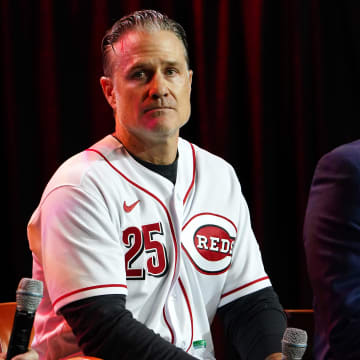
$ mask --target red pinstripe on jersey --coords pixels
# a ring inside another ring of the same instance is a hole
[[[190,143],[191,149],[192,149],[193,163],[193,171],[192,180],[188,190],[183,200],[183,204],[185,205],[187,199],[194,185],[195,181],[196,165],[196,161],[195,150],[193,144]]]
[[[167,319],[165,311],[165,305],[163,308],[163,316],[166,324],[170,332],[171,336],[171,343],[174,344],[174,334],[173,330],[170,325]]]
[[[193,317],[191,308],[189,299],[188,298],[185,288],[182,282],[180,276],[179,279],[179,283],[184,295],[188,308],[190,316],[191,322],[191,337],[190,344],[186,351],[188,352],[190,349],[192,345],[193,341],[193,335],[194,331],[193,322]]]
[[[223,298],[236,292],[241,290],[245,288],[261,281],[263,281],[269,279],[269,277],[267,276],[260,278],[245,284],[239,287],[221,295],[221,298]]]
[[[65,294],[61,296],[54,301],[53,306],[57,303],[65,298],[80,292],[96,289],[101,288],[116,287],[120,287],[127,288],[127,285],[123,284],[102,284],[104,285],[99,285],[88,287],[83,288],[75,290],[71,292]]]
[[[174,228],[170,214],[167,208],[163,202],[155,195],[150,192],[130,179],[118,169],[99,151],[95,149],[90,148],[85,151],[91,151],[96,153],[102,157],[112,169],[113,169],[127,181],[134,186],[147,194],[153,198],[161,205],[165,212],[169,223],[175,250],[175,257],[176,261],[172,281],[174,281],[177,266],[178,258],[178,254],[177,241],[175,233]],[[164,308],[163,311],[163,315],[166,323],[170,331],[171,335],[172,343],[174,342],[174,334],[168,322],[166,316]],[[194,183],[195,169],[193,169],[193,178],[189,188],[185,196],[184,201],[185,202],[187,197],[189,194]],[[190,144],[192,148],[193,154],[193,163],[195,167],[195,153],[194,148],[192,144]],[[189,308],[190,312],[192,310]]]

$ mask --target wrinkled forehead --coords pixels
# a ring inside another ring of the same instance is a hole
[[[124,68],[131,66],[137,62],[155,62],[157,61],[170,62],[182,64],[187,67],[186,49],[183,43],[173,32],[165,30],[143,31],[133,30],[125,33],[114,43],[110,53],[113,70],[119,67]]]

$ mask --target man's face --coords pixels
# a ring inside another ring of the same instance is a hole
[[[177,136],[180,128],[188,121],[190,114],[190,99],[192,72],[188,69],[185,57],[185,50],[182,42],[172,32],[166,31],[145,32],[131,31],[121,37],[114,45],[115,53],[111,51],[112,75],[109,81],[110,87],[107,91],[111,96],[107,98],[115,113],[116,123],[116,133],[121,136],[136,136],[140,139],[150,139],[154,141],[161,141],[172,136]],[[103,86],[104,91],[106,96],[106,91]]]

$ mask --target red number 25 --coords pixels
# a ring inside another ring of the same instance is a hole
[[[165,246],[160,242],[154,239],[155,234],[163,235],[163,232],[161,222],[152,224],[142,225],[141,230],[137,227],[130,227],[123,231],[123,242],[126,247],[130,249],[125,253],[125,262],[127,279],[145,279],[145,271],[147,271],[148,275],[159,277],[164,275],[168,268],[168,260]],[[146,270],[141,267],[134,267],[133,264],[144,252],[151,255],[147,260],[146,265]]]

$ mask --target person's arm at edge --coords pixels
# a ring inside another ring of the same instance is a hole
[[[304,224],[304,242],[309,276],[316,301],[314,305],[315,319],[320,319],[324,329],[320,337],[328,342],[329,350],[334,356],[342,357],[350,352],[359,351],[357,331],[360,327],[359,306],[357,299],[360,288],[358,283],[360,251],[359,240],[360,188],[359,183],[360,173],[358,157],[359,145],[355,143],[344,145],[332,151],[321,158],[317,165],[309,195]],[[316,337],[320,338],[319,332]],[[358,352],[355,356],[359,356]]]
[[[274,360],[282,359],[281,348],[281,340],[287,324],[286,316],[280,303],[277,295],[271,286],[242,297],[220,308],[218,312],[223,321],[226,338],[229,339],[237,354],[242,358]]]

